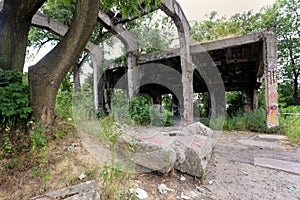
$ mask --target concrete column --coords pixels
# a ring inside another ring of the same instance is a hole
[[[127,61],[128,65],[128,88],[129,98],[137,97],[139,92],[140,79],[139,72],[139,68],[137,65],[137,52],[136,50],[134,51],[128,52],[128,57]]]
[[[259,109],[258,108],[258,91],[255,87],[253,90],[253,105],[252,103],[253,107],[252,105],[253,110]]]
[[[253,108],[253,95],[252,90],[248,89],[249,90],[243,90],[242,93],[244,108],[244,112],[246,113],[252,110]]]
[[[264,69],[265,91],[266,108],[267,112],[267,127],[269,128],[274,127],[279,125],[279,121],[278,98],[278,87],[277,82],[278,78],[277,59],[277,40],[276,35],[272,32],[265,32],[264,35],[264,44],[263,53]]]
[[[177,1],[173,0],[163,0],[159,8],[164,11],[166,14],[172,18],[177,28],[178,33],[180,42],[180,52],[181,64],[182,74],[183,96],[183,104],[184,108],[183,117],[185,125],[190,125],[193,121],[193,72],[192,61],[190,53],[190,27],[188,21],[181,8]]]

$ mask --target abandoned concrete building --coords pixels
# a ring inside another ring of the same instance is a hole
[[[105,108],[105,93],[104,89],[113,88],[118,81],[126,72],[128,93],[129,98],[138,95],[139,92],[151,94],[154,103],[159,103],[162,94],[173,94],[174,98],[174,105],[179,104],[181,111],[181,116],[185,124],[187,125],[193,122],[193,93],[209,92],[211,103],[211,112],[212,116],[224,115],[225,111],[225,92],[230,91],[242,91],[245,101],[245,111],[257,108],[258,100],[258,90],[264,81],[267,117],[267,123],[268,127],[278,126],[278,122],[277,65],[277,44],[276,35],[271,32],[264,32],[230,38],[198,45],[190,45],[190,27],[187,19],[177,0],[163,0],[159,7],[165,14],[172,18],[177,28],[180,44],[180,48],[166,51],[155,55],[147,56],[142,56],[138,55],[138,44],[135,38],[124,28],[123,24],[133,19],[122,19],[119,15],[115,14],[99,12],[98,17],[98,21],[104,25],[106,29],[112,32],[123,42],[127,52],[127,66],[115,66],[110,68],[105,71],[104,75],[99,75],[99,70],[101,66],[102,55],[100,47],[90,42],[86,45],[86,51],[92,55],[95,66],[94,69],[94,94],[100,98],[95,98],[95,109]],[[157,84],[143,84],[142,74],[146,69],[149,64],[159,64],[167,66],[180,74],[180,78],[162,74],[152,74],[155,80],[161,79],[173,82],[172,86],[179,95],[164,86]],[[61,36],[67,32],[68,28],[55,20],[40,13],[36,13],[32,21],[32,25],[47,29]],[[147,13],[143,10],[141,16]]]

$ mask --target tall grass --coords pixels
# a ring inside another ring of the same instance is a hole
[[[249,131],[264,133],[271,133],[284,134],[288,136],[291,142],[295,144],[300,145],[300,106],[291,106],[287,108],[281,109],[280,110],[279,122],[280,126],[272,128],[267,128],[266,123],[266,109],[260,108],[251,112],[245,113],[239,113],[234,116],[227,116],[224,122],[223,130],[227,130],[232,131],[234,130]],[[214,129],[214,123],[209,124],[204,121],[202,122]]]

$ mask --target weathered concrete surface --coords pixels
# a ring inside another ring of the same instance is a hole
[[[175,142],[173,146],[174,146],[174,149],[177,149],[177,152],[184,151],[184,154],[180,153],[176,162],[174,168],[182,172],[195,176],[199,177],[203,171],[204,173],[211,157],[213,147],[215,142],[212,141],[212,139],[206,136],[197,135],[195,136],[185,136],[177,137]],[[184,155],[184,160],[182,156],[182,155]],[[180,143],[180,145],[177,144]],[[184,148],[179,148],[182,147]]]
[[[246,140],[245,140],[239,140],[240,143],[245,145],[254,146],[270,148],[277,148],[279,149],[284,148],[282,146],[278,144],[273,142],[263,141]]]
[[[263,139],[267,139],[280,140],[286,140],[287,138],[288,137],[284,135],[280,135],[268,134],[259,134],[258,137]]]
[[[178,131],[170,130],[170,134],[166,134],[168,131],[157,130],[152,132],[137,133],[128,135],[121,136],[118,141],[117,156],[124,160],[132,160],[136,165],[152,171],[158,171],[164,173],[170,172],[172,168],[174,168],[185,173],[195,176],[200,176],[200,173],[205,171],[208,163],[211,157],[212,150],[216,143],[216,141],[212,136],[214,131],[200,123],[195,123],[185,127],[178,127]],[[128,152],[128,146],[132,146],[133,148],[132,152]]]
[[[282,160],[267,158],[259,157],[255,157],[254,160],[254,165],[264,167],[281,170],[284,171],[293,173],[298,174],[300,175],[300,163],[298,162],[291,162]]]
[[[203,124],[199,122],[197,122],[185,127],[183,127],[182,131],[177,134],[183,136],[184,136],[201,135],[211,137],[213,136],[214,131]]]
[[[90,181],[88,181],[71,187],[60,190],[36,197],[32,198],[29,199],[32,200],[43,200],[54,199],[73,200],[82,200],[86,199],[91,200],[100,200],[100,194],[98,189],[94,180]]]

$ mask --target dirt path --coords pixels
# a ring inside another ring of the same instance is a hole
[[[220,138],[213,152],[213,156],[207,171],[206,181],[206,186],[211,192],[210,197],[213,199],[280,199],[285,200],[300,199],[300,175],[284,171],[257,166],[254,165],[255,158],[270,158],[278,160],[282,160],[300,164],[300,151],[284,140],[261,139],[254,134],[244,133],[223,133]],[[251,141],[251,145],[244,144],[243,141]],[[207,184],[210,180],[213,184]]]

